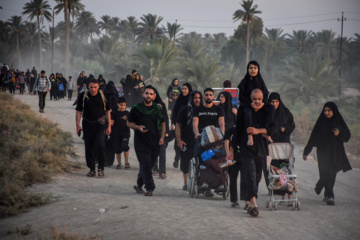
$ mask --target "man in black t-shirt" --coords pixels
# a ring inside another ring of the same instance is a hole
[[[273,122],[273,117],[275,112],[275,108],[269,105],[263,104],[263,92],[259,89],[254,89],[251,93],[251,98],[252,102],[251,106],[252,122],[252,127],[246,127],[245,120],[245,115],[244,111],[238,111],[237,124],[236,123],[235,140],[231,142],[233,143],[227,156],[228,159],[234,159],[234,151],[239,145],[240,149],[240,155],[243,166],[247,176],[247,190],[246,201],[250,201],[250,205],[248,208],[249,215],[256,217],[259,213],[256,202],[258,191],[258,187],[262,174],[263,165],[268,154],[268,140],[261,135],[269,135],[276,130],[276,128]],[[249,134],[253,135],[253,145],[248,145],[247,143]]]
[[[183,173],[184,181],[183,190],[187,191],[187,187],[188,171],[189,163],[194,154],[194,148],[195,142],[194,133],[192,129],[193,113],[194,108],[199,107],[202,103],[202,96],[201,92],[197,91],[192,91],[190,95],[191,106],[185,106],[180,109],[177,117],[175,130],[178,147],[182,150],[181,153],[181,157],[180,168]]]
[[[220,107],[213,104],[214,96],[214,91],[210,88],[206,88],[204,91],[204,105],[198,107],[194,109],[193,122],[193,129],[194,135],[196,139],[200,136],[203,129],[208,126],[213,125],[220,128],[223,133],[225,133],[225,129],[224,110]],[[202,185],[202,188],[207,190],[204,193],[206,197],[212,197],[213,195],[210,189],[207,189],[209,187],[205,181]],[[224,185],[220,185],[219,188],[221,191],[224,187]]]
[[[76,122],[77,134],[80,134],[82,129],[84,134],[85,148],[85,156],[87,164],[90,170],[87,176],[92,177],[96,175],[95,169],[96,159],[98,163],[98,176],[103,178],[104,174],[105,146],[105,134],[110,136],[111,130],[111,124],[106,124],[105,116],[109,122],[111,122],[111,118],[108,104],[104,95],[100,89],[99,91],[99,83],[97,79],[92,79],[89,85],[89,90],[80,94],[78,98],[76,109]],[[81,128],[80,124],[81,116],[83,119]]]
[[[159,154],[160,147],[164,142],[166,129],[164,117],[160,106],[153,102],[156,96],[155,88],[150,85],[145,87],[143,99],[140,103],[134,105],[131,109],[127,125],[135,131],[134,144],[135,151],[140,165],[137,181],[137,185],[134,185],[135,192],[151,197],[155,187],[152,174],[152,168]],[[146,193],[142,190],[142,185],[145,185]]]
[[[208,88],[204,90],[204,105],[198,107],[194,109],[193,122],[193,131],[196,139],[200,136],[203,129],[204,128],[208,126],[213,125],[220,128],[221,129],[223,133],[225,133],[225,129],[224,110],[220,107],[213,104],[214,97],[214,93],[213,89],[209,88]]]

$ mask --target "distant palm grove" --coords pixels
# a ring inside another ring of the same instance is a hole
[[[132,16],[111,16],[105,15],[98,19],[94,18],[94,13],[86,11],[86,0],[56,0],[57,5],[52,9],[46,0],[29,0],[22,9],[22,16],[13,16],[5,22],[0,20],[0,62],[22,70],[36,66],[39,70],[44,69],[49,73],[53,71],[75,76],[82,70],[95,75],[103,74],[105,80],[112,80],[117,83],[134,69],[144,76],[145,83],[157,85],[163,93],[174,77],[179,78],[181,83],[188,81],[197,89],[208,87],[221,87],[224,80],[229,79],[235,88],[246,73],[245,67],[248,60],[259,61],[261,74],[270,89],[279,91],[292,104],[296,102],[307,104],[317,104],[323,99],[338,97],[341,89],[348,86],[358,87],[360,78],[360,36],[357,32],[350,38],[342,38],[342,50],[340,55],[340,36],[331,30],[324,30],[317,32],[306,30],[294,31],[290,34],[285,34],[281,28],[264,28],[261,16],[262,10],[252,1],[242,1],[229,19],[240,23],[232,36],[227,36],[223,33],[211,34],[200,34],[195,32],[185,33],[180,24],[164,22],[162,17],[155,14],[145,14],[139,19]],[[58,22],[54,27],[45,27],[46,20],[52,26],[53,12],[64,17],[64,21]]]

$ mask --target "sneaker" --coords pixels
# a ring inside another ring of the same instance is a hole
[[[326,202],[327,202],[329,198],[324,196],[323,200],[321,201]]]
[[[219,164],[219,167],[222,168],[228,167],[234,165],[236,162],[236,160],[231,160],[229,159],[224,162]]]
[[[231,207],[236,208],[240,208],[240,206],[238,202],[232,202],[231,205]]]
[[[203,183],[202,186],[203,189],[205,189],[209,188],[209,185],[207,183]]]
[[[212,190],[206,190],[204,193],[205,197],[212,197],[215,195],[210,191]]]
[[[179,164],[179,160],[174,160],[173,165],[174,168],[178,168]]]
[[[335,205],[335,203],[334,198],[328,198],[326,202],[327,205]]]
[[[224,185],[221,185],[216,189],[220,190],[224,190],[225,189]]]

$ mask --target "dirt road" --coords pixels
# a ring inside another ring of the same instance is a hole
[[[57,122],[62,129],[72,132],[80,159],[76,160],[84,167],[80,171],[56,176],[52,184],[38,184],[30,189],[37,192],[52,192],[55,201],[47,205],[30,209],[26,212],[13,217],[0,220],[0,239],[12,239],[5,231],[31,224],[34,232],[25,239],[38,239],[37,236],[50,231],[52,225],[61,228],[67,225],[67,232],[83,234],[91,236],[102,235],[104,239],[285,239],[360,239],[360,172],[358,168],[346,173],[339,172],[335,186],[336,206],[328,206],[322,202],[323,195],[317,196],[314,191],[314,186],[318,178],[318,171],[316,162],[311,160],[304,162],[301,157],[303,146],[295,146],[296,165],[295,170],[298,176],[299,192],[298,196],[301,202],[301,211],[294,211],[286,205],[278,205],[278,210],[270,211],[265,208],[265,203],[268,198],[264,180],[260,184],[259,197],[258,201],[260,214],[257,218],[251,217],[242,210],[243,202],[240,209],[231,208],[229,200],[225,201],[219,196],[209,199],[202,197],[196,198],[189,198],[187,192],[181,190],[182,184],[182,175],[179,169],[174,169],[172,165],[174,156],[173,143],[169,145],[167,152],[167,178],[163,180],[155,177],[156,188],[153,198],[134,193],[133,186],[136,180],[138,168],[137,160],[131,142],[130,159],[131,168],[119,170],[112,168],[105,168],[106,178],[89,178],[85,176],[88,170],[85,165],[83,141],[75,133],[75,112],[71,102],[66,100],[52,101],[47,98],[45,113],[40,115]],[[15,95],[31,106],[38,115],[37,97],[26,95],[21,96]],[[99,213],[101,208],[105,209],[105,213]]]

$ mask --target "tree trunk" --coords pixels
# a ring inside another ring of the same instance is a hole
[[[68,76],[69,71],[70,57],[70,50],[69,46],[70,38],[70,15],[68,5],[68,0],[66,0],[64,1],[65,7],[64,5],[65,17],[66,34],[65,43],[65,76]]]
[[[18,68],[21,69],[24,67],[21,65],[21,59],[20,50],[20,46],[19,42],[18,33],[16,33],[17,48],[18,62]]]
[[[247,20],[247,39],[246,54],[246,59],[245,66],[247,66],[247,65],[249,61],[249,46],[250,38],[250,34],[249,17]],[[246,67],[244,68],[247,70]]]
[[[37,17],[38,25],[38,29],[39,45],[39,62],[40,60],[39,65],[40,71],[42,68],[43,61],[42,58],[42,44],[41,39],[40,24],[40,18],[38,14]]]

